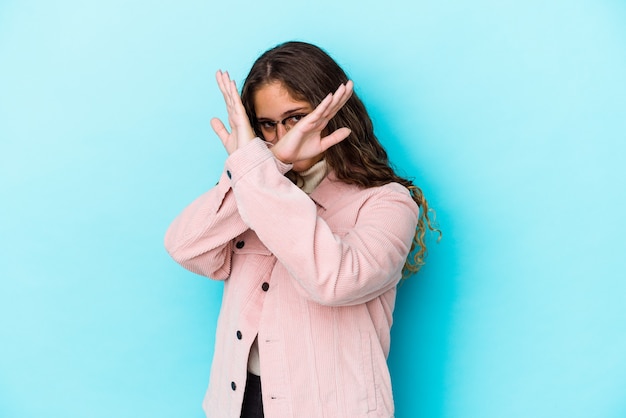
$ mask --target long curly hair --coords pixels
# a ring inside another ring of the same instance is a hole
[[[355,93],[328,123],[326,130],[332,132],[341,127],[350,127],[351,133],[346,139],[331,147],[325,153],[325,160],[340,181],[366,188],[380,186],[393,182],[401,184],[409,190],[413,199],[420,208],[420,214],[411,249],[403,270],[403,279],[417,272],[424,265],[427,252],[425,235],[427,230],[436,231],[441,238],[441,231],[433,226],[430,215],[435,213],[430,209],[421,189],[410,180],[397,175],[389,162],[387,154],[375,135],[372,121],[363,103]],[[248,117],[254,127],[256,135],[263,138],[257,123],[254,105],[254,95],[261,88],[274,82],[280,82],[295,99],[306,101],[315,107],[331,92],[335,91],[339,85],[348,81],[348,77],[336,62],[324,51],[318,47],[309,43],[292,41],[281,44],[263,53],[254,63],[244,83],[241,96]]]

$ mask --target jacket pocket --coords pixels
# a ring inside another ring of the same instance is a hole
[[[254,287],[261,285],[261,281],[270,271],[276,259],[265,245],[260,240],[254,231],[248,230],[234,239],[231,246],[232,250],[232,263],[229,281],[245,281],[237,287],[239,292],[249,292]]]
[[[267,256],[272,254],[259,239],[255,232],[249,229],[237,237],[233,241],[233,253],[239,255],[245,255],[250,254],[263,255]]]
[[[372,353],[371,338],[370,333],[363,331],[360,334],[361,338],[362,366],[363,375],[367,397],[368,411],[376,410],[377,406],[376,391],[376,385]]]

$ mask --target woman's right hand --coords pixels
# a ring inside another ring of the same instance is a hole
[[[228,121],[231,129],[230,133],[219,118],[213,118],[211,121],[211,126],[218,136],[229,155],[253,140],[255,135],[249,121],[244,107],[234,81],[230,79],[228,72],[222,72],[220,69],[216,74],[217,83],[224,97],[225,102],[228,114]]]

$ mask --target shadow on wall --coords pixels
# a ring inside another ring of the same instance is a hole
[[[450,225],[440,221],[439,225],[444,229],[444,235],[440,243],[436,244],[436,234],[431,234],[429,242],[429,255],[425,266],[416,274],[403,281],[399,286],[394,316],[389,363],[392,378],[397,418],[432,417],[444,417],[448,368],[452,345],[451,338],[454,306],[457,295],[457,282],[459,267],[453,260],[457,260],[453,236]],[[438,211],[439,219],[443,218]]]
[[[428,255],[425,266],[416,274],[402,281],[398,289],[392,332],[390,357],[388,361],[392,378],[397,418],[441,417],[445,415],[450,357],[452,352],[453,314],[458,292],[457,279],[461,270],[459,248],[455,232],[454,222],[450,215],[454,210],[446,206],[444,193],[435,189],[438,181],[430,181],[437,175],[431,161],[424,167],[416,156],[420,154],[417,149],[408,149],[401,140],[409,132],[392,121],[394,112],[376,111],[372,113],[378,137],[388,151],[390,159],[401,176],[410,178],[423,192],[434,212],[434,225],[442,231],[442,239],[437,243],[438,234],[433,232],[427,234]],[[417,136],[428,142],[427,134],[421,135],[417,132]],[[420,126],[411,125],[414,136]]]

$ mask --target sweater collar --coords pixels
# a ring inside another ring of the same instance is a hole
[[[303,183],[298,185],[305,193],[309,194],[314,191],[317,187],[323,180],[327,173],[327,166],[326,161],[322,159],[306,170],[298,173],[299,180]]]

